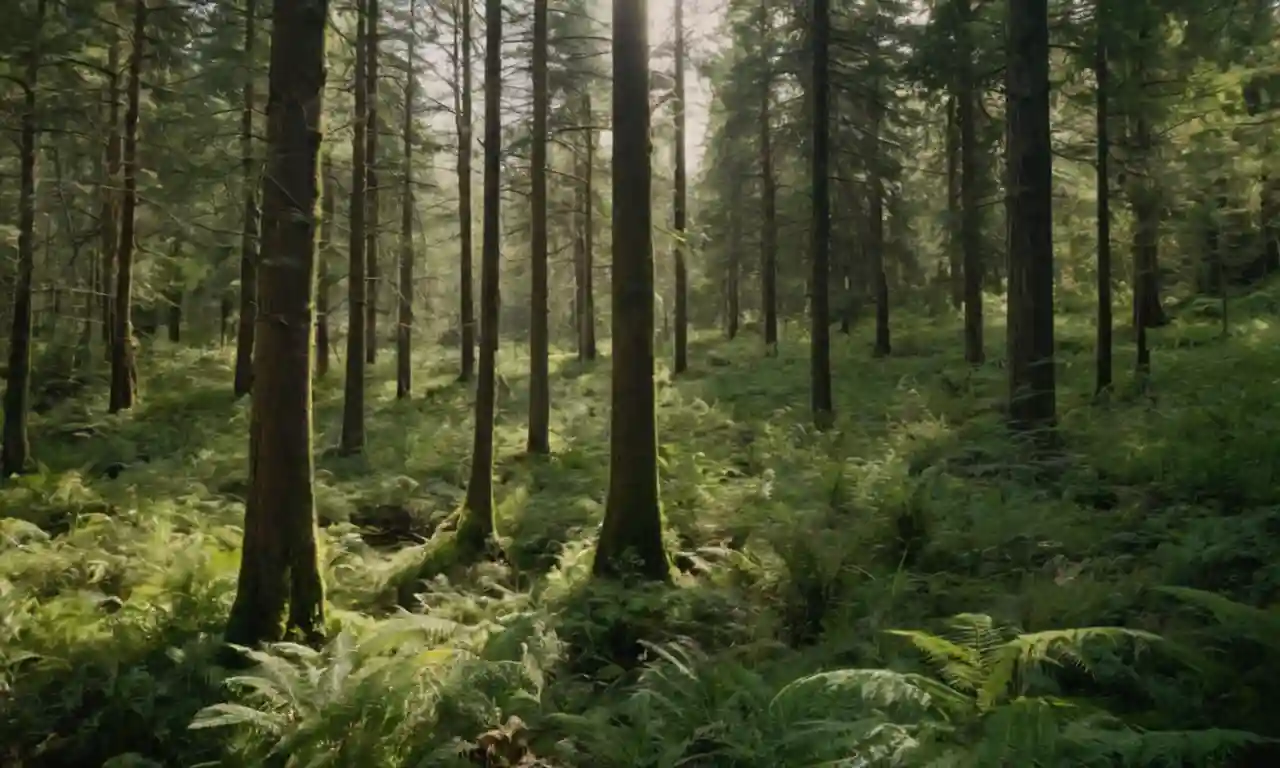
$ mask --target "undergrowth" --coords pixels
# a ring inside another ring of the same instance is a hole
[[[955,326],[935,318],[895,318],[896,356],[872,361],[865,333],[834,338],[837,425],[824,433],[810,426],[804,340],[785,340],[777,357],[761,360],[758,338],[696,338],[688,376],[659,372],[661,479],[670,548],[681,571],[675,586],[632,591],[590,581],[590,556],[606,490],[608,366],[553,357],[553,456],[535,461],[523,456],[526,358],[504,345],[495,474],[506,563],[483,563],[420,579],[464,493],[470,440],[470,390],[454,382],[452,358],[421,354],[411,401],[396,402],[390,360],[371,371],[368,455],[352,460],[334,456],[342,399],[338,376],[316,385],[317,504],[332,605],[329,645],[319,650],[287,645],[251,651],[252,667],[225,670],[219,636],[234,590],[247,464],[247,406],[230,398],[230,354],[154,342],[142,358],[143,399],[133,412],[107,418],[99,386],[32,417],[40,471],[0,485],[0,765],[11,766],[761,766],[1213,766],[1274,764],[1280,717],[1266,687],[1280,672],[1280,452],[1280,417],[1272,406],[1280,366],[1273,304],[1265,291],[1239,304],[1228,339],[1212,316],[1195,309],[1154,334],[1154,386],[1143,393],[1124,381],[1101,403],[1091,395],[1091,326],[1074,316],[1059,318],[1061,453],[1036,463],[1005,433],[999,408],[1006,376],[998,361],[973,370],[961,363]]]

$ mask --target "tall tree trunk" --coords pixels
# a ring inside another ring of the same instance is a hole
[[[379,28],[380,14],[378,0],[365,0],[366,8],[365,66],[367,119],[366,141],[367,145],[365,156],[367,179],[366,195],[365,248],[367,286],[366,291],[365,360],[369,365],[376,362],[378,346],[377,319],[380,281],[378,260],[379,256],[380,217],[378,187],[378,140],[380,126],[377,107],[379,100],[378,65],[380,47]]]
[[[1096,107],[1096,214],[1097,236],[1097,288],[1098,296],[1095,359],[1095,393],[1099,395],[1111,387],[1113,354],[1111,221],[1109,160],[1110,156],[1109,124],[1110,76],[1108,58],[1106,24],[1106,2],[1098,0],[1095,5],[1096,31],[1094,68],[1096,81],[1095,101]]]
[[[776,267],[777,235],[776,212],[776,182],[774,174],[771,140],[772,67],[769,58],[769,20],[767,8],[762,8],[759,35],[762,55],[765,59],[765,70],[761,86],[760,103],[760,162],[762,177],[761,281],[764,322],[764,338],[767,354],[775,354],[777,350],[777,308]]]
[[[880,157],[881,152],[880,141],[883,119],[883,108],[881,104],[881,84],[874,80],[869,109],[872,127],[870,133],[870,151],[868,155],[868,179],[870,239],[870,266],[874,292],[876,313],[873,350],[873,357],[887,357],[891,352],[889,316],[889,292],[885,261],[885,196]]]
[[[417,9],[415,0],[410,0],[408,40],[404,94],[402,193],[401,198],[401,219],[397,327],[397,399],[409,398],[412,382],[411,348],[413,317],[414,271],[413,228],[414,196],[413,191],[413,111],[415,84],[416,13]]]
[[[131,310],[132,286],[132,265],[135,246],[135,233],[137,198],[137,136],[140,108],[141,74],[145,43],[145,28],[148,10],[146,0],[135,0],[132,49],[129,66],[128,104],[125,116],[123,162],[124,178],[122,222],[118,252],[119,267],[117,275],[114,336],[112,348],[109,412],[113,413],[133,407],[136,396],[137,377],[136,364],[136,346],[132,332]]]
[[[36,0],[34,25],[35,36],[27,51],[24,78],[22,82],[23,98],[20,128],[19,234],[17,279],[13,297],[12,325],[9,342],[8,372],[3,406],[4,418],[2,442],[0,446],[0,478],[21,473],[27,469],[30,459],[30,446],[27,425],[29,406],[32,350],[32,299],[35,247],[35,175],[38,137],[36,92],[42,53],[43,24],[47,0]]]
[[[980,364],[985,361],[983,317],[983,280],[982,243],[977,133],[975,116],[979,94],[974,72],[974,48],[972,40],[973,11],[969,0],[959,0],[961,15],[961,84],[957,107],[957,118],[960,136],[961,191],[961,241],[963,253],[963,280],[965,359],[971,364]]]
[[[496,544],[495,506],[493,492],[494,431],[496,406],[496,356],[498,344],[499,300],[501,168],[502,20],[502,0],[485,0],[486,38],[484,96],[485,104],[484,147],[483,227],[482,233],[480,347],[476,409],[471,469],[462,518],[458,528],[458,543],[467,554],[480,554]]]
[[[274,3],[267,127],[270,158],[264,194],[264,249],[273,256],[261,265],[261,312],[272,321],[263,323],[255,352],[255,393],[251,407],[250,480],[239,581],[226,632],[228,642],[250,646],[284,639],[291,634],[314,644],[323,637],[325,619],[324,590],[317,543],[312,435],[311,353],[317,153],[320,145],[327,1],[301,2],[278,0]]]
[[[334,220],[336,213],[336,179],[334,175],[332,155],[325,151],[322,162],[322,191],[321,216],[318,251],[317,304],[315,341],[316,349],[315,371],[317,376],[325,377],[330,369],[330,339],[329,318],[331,302],[330,295],[332,284],[331,264],[334,246],[333,242]]]
[[[533,117],[531,223],[532,284],[531,288],[529,416],[526,450],[533,455],[550,453],[549,436],[550,401],[549,366],[549,328],[547,213],[547,113],[549,108],[547,75],[548,17],[547,0],[534,0],[532,68],[533,86]]]
[[[585,327],[586,242],[585,237],[586,200],[585,189],[585,147],[578,147],[575,153],[575,163],[574,206],[571,221],[573,236],[574,290],[573,311],[574,337],[578,360],[586,360]]]
[[[460,309],[461,367],[459,379],[465,382],[471,380],[475,372],[475,321],[473,295],[472,256],[472,138],[471,5],[470,0],[456,0],[461,7],[461,29],[455,31],[459,38],[457,46],[461,48],[460,85],[457,89],[456,110],[457,117],[460,248]],[[459,58],[455,55],[455,65]]]
[[[730,218],[729,227],[726,297],[726,305],[727,316],[726,333],[729,340],[735,339],[738,333],[741,313],[740,308],[741,257],[742,237],[742,216],[740,211],[741,197],[741,185],[736,183],[731,186],[731,205],[728,214]]]
[[[830,111],[829,104],[829,70],[830,0],[812,0],[813,24],[811,29],[812,61],[811,84],[812,117],[811,184],[812,191],[811,262],[811,402],[815,424],[820,428],[830,427],[834,416],[830,356],[829,291],[830,205],[829,148]]]
[[[253,146],[253,131],[255,104],[255,71],[253,58],[256,45],[256,0],[246,0],[243,54],[246,64],[240,134],[243,193],[243,214],[241,244],[240,287],[240,313],[238,325],[237,350],[234,374],[234,395],[238,398],[248,394],[252,387],[253,365],[253,349],[255,340],[257,305],[257,244],[259,225],[259,211],[256,199],[259,181],[254,169]]]
[[[119,34],[114,24],[109,24],[106,32],[109,36],[107,75],[108,120],[100,219],[101,275],[100,279],[101,293],[102,334],[106,359],[111,361],[114,333],[114,294],[119,228],[118,220],[120,193],[117,187],[119,183],[121,159],[120,114],[120,45]],[[122,12],[122,4],[118,0],[114,5],[117,16]]]
[[[1009,278],[1008,295],[1009,411],[1013,427],[1022,431],[1051,429],[1056,419],[1054,349],[1052,198],[1052,160],[1050,140],[1048,0],[1008,0],[1008,45],[1006,71]]]
[[[654,295],[651,199],[648,23],[645,0],[613,0],[613,120],[614,131],[612,328],[613,344],[609,484],[605,513],[593,566],[595,576],[665,581],[671,578],[664,544],[658,486],[654,361]]]
[[[365,256],[366,174],[367,82],[364,65],[365,22],[366,18],[364,0],[357,0],[357,24],[355,45],[354,106],[352,149],[352,183],[349,206],[348,283],[348,325],[346,348],[343,419],[339,450],[344,455],[358,454],[365,449],[365,377],[366,265]]]
[[[963,247],[961,223],[961,135],[959,119],[959,102],[962,98],[963,88],[956,84],[946,103],[946,164],[948,196],[947,227],[948,283],[952,308],[961,309],[964,300]]]
[[[583,185],[585,204],[583,215],[584,267],[583,302],[581,312],[582,336],[585,360],[595,360],[597,355],[594,291],[594,165],[595,133],[590,126],[584,133],[585,153],[585,171],[583,175]],[[594,114],[589,93],[584,94],[585,112],[589,124]]]
[[[1133,322],[1144,329],[1163,326],[1169,322],[1164,312],[1159,285],[1159,264],[1160,194],[1154,171],[1155,136],[1153,130],[1149,97],[1141,96],[1133,123],[1132,142],[1139,172],[1134,175],[1135,193],[1131,196],[1135,237],[1134,248],[1135,300]],[[1156,23],[1148,10],[1142,17],[1136,45],[1134,74],[1140,86],[1146,86],[1148,75],[1148,66]],[[1146,333],[1139,333],[1140,344],[1139,357],[1146,358]],[[1137,366],[1143,371],[1148,364],[1140,359]]]
[[[688,283],[686,259],[686,224],[687,192],[685,136],[686,132],[685,79],[685,48],[683,14],[683,2],[676,2],[674,10],[675,40],[675,173],[675,196],[673,213],[675,234],[675,347],[674,373],[679,374],[687,370],[688,300]]]

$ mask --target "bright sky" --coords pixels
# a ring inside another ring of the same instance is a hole
[[[691,65],[686,72],[686,148],[689,177],[696,177],[703,154],[711,97],[710,84],[698,75]],[[726,0],[685,0],[684,19],[686,38],[690,45],[690,55],[700,59],[716,52],[723,45],[718,34]],[[674,40],[674,11],[676,0],[649,0],[650,28],[650,47]]]

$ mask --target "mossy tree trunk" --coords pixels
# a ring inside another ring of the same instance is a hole
[[[136,366],[136,347],[132,332],[132,266],[135,244],[138,163],[137,156],[137,138],[140,108],[142,63],[145,50],[145,31],[148,12],[147,0],[135,0],[132,47],[129,65],[128,102],[124,125],[123,173],[123,197],[114,316],[114,330],[111,357],[111,378],[109,402],[109,412],[114,413],[133,407],[136,396],[137,375]]]
[[[1008,0],[1008,44],[1006,70],[1007,171],[1008,185],[1007,209],[1009,257],[1008,304],[1009,412],[1012,426],[1020,431],[1042,433],[1053,426],[1055,419],[1052,199],[1052,162],[1050,138],[1048,0]]]
[[[258,241],[260,220],[257,198],[259,180],[254,168],[253,137],[255,102],[255,73],[253,63],[256,46],[256,0],[247,0],[245,11],[245,33],[243,45],[243,55],[246,65],[244,77],[240,131],[243,207],[240,276],[240,313],[238,325],[236,360],[234,372],[234,395],[238,398],[248,394],[252,387],[253,351],[256,330]]]
[[[331,265],[333,246],[334,219],[336,215],[336,183],[331,153],[325,152],[322,163],[322,196],[317,269],[317,311],[315,337],[316,352],[315,371],[317,376],[323,377],[328,374],[330,367],[330,344],[329,316],[331,304],[330,296],[332,284]]]
[[[549,327],[547,200],[547,115],[549,107],[547,62],[548,32],[548,0],[534,0],[532,68],[533,86],[533,129],[531,181],[531,260],[530,371],[527,451],[532,454],[546,454],[550,453],[549,432],[550,406],[549,357]]]
[[[366,175],[367,82],[364,65],[365,13],[364,0],[357,0],[357,23],[355,47],[354,106],[352,149],[352,182],[349,205],[348,290],[348,328],[346,340],[346,351],[343,418],[339,450],[344,456],[362,453],[365,445],[365,380],[366,264],[365,257]]]
[[[486,0],[485,9],[486,42],[484,96],[485,104],[483,216],[480,305],[480,348],[471,472],[458,531],[458,541],[461,549],[469,555],[482,552],[495,543],[496,531],[492,473],[494,454],[494,429],[496,405],[496,354],[498,345],[500,245],[501,156],[502,32],[502,0]]]
[[[670,565],[664,548],[658,484],[653,341],[654,308],[651,200],[648,23],[645,0],[613,0],[613,121],[614,128],[612,329],[613,343],[609,485],[605,513],[593,566],[595,576],[670,580]]]
[[[246,510],[244,543],[238,586],[226,633],[228,642],[249,646],[293,636],[312,643],[323,637],[325,614],[323,580],[319,569],[313,481],[311,364],[312,302],[315,274],[314,248],[317,157],[320,141],[327,0],[276,0],[273,8],[269,98],[267,108],[269,163],[264,198],[264,252],[270,256],[261,263],[260,325],[255,354],[255,391],[251,410],[250,491]]]
[[[47,0],[36,0],[34,26],[35,36],[27,51],[24,76],[21,85],[23,96],[20,122],[19,221],[17,280],[14,288],[7,376],[3,407],[4,419],[2,442],[0,446],[0,478],[26,471],[30,460],[30,447],[27,423],[29,408],[32,347],[32,297],[35,255],[35,212],[37,140],[39,135],[37,119],[37,86],[42,54],[43,24]]]

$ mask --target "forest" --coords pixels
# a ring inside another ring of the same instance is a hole
[[[4,768],[381,768],[1236,767],[1280,765],[1280,705],[1268,695],[1280,658],[1280,296],[1280,2],[1254,0],[5,0],[0,38],[0,373],[0,765]]]

